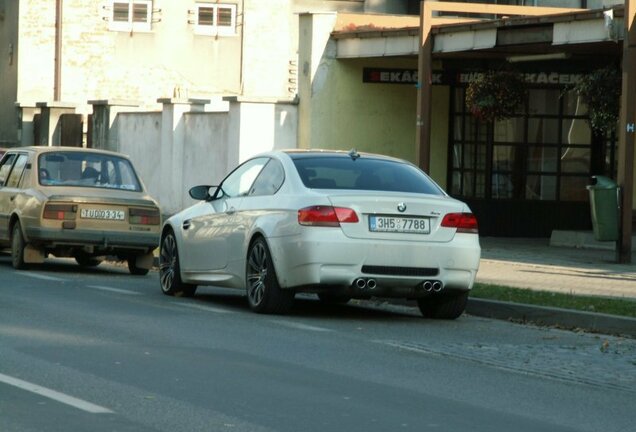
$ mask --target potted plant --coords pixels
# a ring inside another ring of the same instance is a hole
[[[513,116],[517,113],[517,108],[525,102],[527,95],[527,90],[521,75],[519,73],[511,71],[488,71],[469,83],[466,92],[466,104],[467,108],[475,117],[484,122],[488,122],[501,119],[505,119]]]

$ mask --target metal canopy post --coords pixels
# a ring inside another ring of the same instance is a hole
[[[618,263],[631,263],[632,247],[632,223],[634,183],[634,152],[636,113],[636,49],[636,0],[625,0],[625,36],[623,46],[623,63],[621,104],[619,128],[620,128],[617,160],[618,164],[618,173],[617,180],[622,192],[619,219],[619,239],[616,243],[616,254]]]
[[[432,54],[432,38],[430,33],[432,17],[429,9],[428,9],[426,0],[422,0],[420,10],[420,43],[418,63],[418,79],[416,133],[416,161],[420,168],[426,172],[429,172],[430,166],[431,140],[431,122],[432,88],[431,76],[432,72],[431,68]]]

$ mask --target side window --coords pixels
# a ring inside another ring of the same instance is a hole
[[[282,165],[278,160],[271,159],[262,170],[253,185],[249,193],[250,196],[274,195],[279,190],[283,183],[285,177]]]
[[[0,168],[0,186],[4,186],[8,177],[14,162],[16,158],[16,154],[10,154],[5,156],[1,163]]]
[[[110,30],[119,31],[150,31],[152,20],[152,0],[122,0],[124,1],[111,0],[111,13],[109,27]]]
[[[245,195],[249,192],[254,181],[268,161],[268,158],[257,158],[248,161],[241,165],[230,174],[221,184],[222,189],[225,195],[231,197],[235,197]]]
[[[190,12],[195,14],[194,24],[195,24],[195,34],[213,36],[231,36],[236,34],[236,19],[237,13],[235,4],[226,4],[196,3],[195,10]]]
[[[17,159],[7,181],[7,187],[17,188],[20,182],[28,157],[28,156],[24,154],[20,154]]]

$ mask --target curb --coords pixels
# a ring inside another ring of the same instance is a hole
[[[469,298],[466,312],[471,315],[489,318],[535,323],[540,325],[555,326],[571,329],[579,329],[595,333],[614,334],[636,338],[636,319],[611,315],[557,308],[474,298]]]

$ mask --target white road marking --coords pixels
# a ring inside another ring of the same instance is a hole
[[[288,327],[300,330],[312,331],[317,332],[332,332],[333,330],[321,327],[313,326],[300,323],[293,322],[281,320],[272,320],[272,322]]]
[[[89,285],[88,288],[105,291],[122,294],[129,295],[141,295],[141,294],[137,292],[119,289],[105,286],[93,285]]]
[[[22,389],[56,401],[93,414],[105,414],[114,413],[111,410],[71,396],[22,380],[2,374],[0,374],[0,382]]]
[[[43,280],[62,282],[66,280],[65,279],[52,276],[44,275],[35,273],[25,272],[20,272],[16,274]]]
[[[232,311],[220,308],[206,306],[190,303],[172,302],[172,304],[190,308],[209,312],[217,313],[221,314],[232,313]]]

